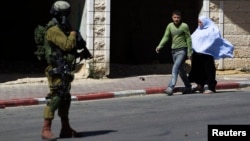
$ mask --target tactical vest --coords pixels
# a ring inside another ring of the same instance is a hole
[[[52,67],[57,67],[63,63],[67,63],[67,65],[71,66],[71,69],[74,69],[76,60],[76,56],[77,52],[76,47],[70,51],[64,51],[57,46],[53,43],[49,41],[45,38],[44,44],[45,50],[45,59],[46,59],[48,64],[54,66]],[[52,20],[51,22],[53,23],[48,23],[53,25],[51,26],[57,26],[55,23],[54,25]],[[46,31],[45,35],[46,37],[46,33],[47,33]]]

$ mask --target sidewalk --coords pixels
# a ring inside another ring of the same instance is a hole
[[[77,78],[73,81],[72,86],[71,95],[72,93],[72,101],[78,101],[113,98],[122,97],[141,95],[147,95],[161,93],[165,90],[167,84],[170,79],[171,75],[163,75],[165,74],[158,75],[155,74],[151,75],[146,75],[117,78],[91,79],[81,79]],[[37,77],[13,76],[15,75],[8,76],[4,75],[0,75],[0,80],[2,80],[0,84],[0,108],[22,106],[37,105],[46,103],[45,97],[48,92],[48,85],[45,77]],[[250,86],[250,74],[240,73],[236,72],[217,71],[217,90],[230,89],[238,89]],[[173,90],[177,93],[181,92],[184,87],[179,77],[176,85],[177,87]],[[18,78],[20,79],[13,79]]]

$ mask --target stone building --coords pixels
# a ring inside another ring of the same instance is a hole
[[[166,26],[171,20],[171,15],[172,11],[178,9],[182,11],[183,15],[183,21],[189,24],[191,33],[196,29],[198,16],[202,14],[208,16],[213,19],[220,29],[223,36],[235,46],[234,58],[228,59],[216,60],[217,65],[217,69],[224,70],[232,69],[246,70],[250,70],[250,53],[249,49],[250,43],[250,38],[249,34],[250,30],[250,17],[249,0],[154,0],[129,0],[125,1],[113,0],[69,0],[72,7],[71,22],[74,27],[79,30],[86,41],[88,49],[93,53],[94,58],[90,60],[83,60],[81,64],[78,68],[77,77],[85,77],[101,78],[115,73],[114,64],[120,64],[126,66],[121,69],[126,69],[127,65],[132,65],[139,68],[142,65],[149,67],[145,69],[152,69],[151,73],[158,73],[153,68],[159,68],[164,70],[165,64],[171,64],[171,56],[169,48],[165,47],[160,54],[155,54],[155,48],[158,44],[165,30]],[[36,69],[40,69],[41,64],[35,57],[33,53],[35,49],[33,34],[34,29],[37,24],[46,23],[50,18],[49,12],[51,5],[55,0],[37,0],[33,1],[16,1],[14,6],[10,0],[5,3],[5,7],[12,12],[1,9],[0,13],[9,13],[3,14],[0,22],[2,28],[1,32],[4,38],[1,42],[0,61],[1,72],[6,72],[10,70],[16,71],[21,70],[27,72],[31,72]],[[18,66],[24,62],[25,66]],[[14,66],[19,67],[13,69]]]
[[[196,2],[196,10],[200,10],[199,15],[203,14],[208,16],[217,24],[221,31],[222,35],[232,43],[235,47],[234,58],[230,59],[226,59],[216,60],[217,65],[217,69],[224,70],[232,69],[249,70],[250,68],[250,53],[249,48],[250,42],[250,38],[249,34],[250,28],[249,29],[250,19],[248,18],[250,15],[250,11],[248,7],[250,6],[250,0],[204,0]],[[110,38],[110,29],[112,29],[112,23],[110,19],[111,12],[113,12],[111,6],[111,0],[94,0],[92,1],[85,1],[91,5],[93,5],[93,16],[93,33],[93,44],[88,47],[93,48],[95,59],[90,64],[91,71],[97,72],[101,75],[109,75],[110,59]],[[182,7],[184,10],[184,12],[190,12],[188,8],[189,5],[186,2],[186,9]],[[128,7],[128,11],[126,12],[130,12]],[[156,8],[151,10],[157,10]],[[181,7],[181,5],[178,6]]]
[[[249,70],[250,68],[250,53],[249,48],[250,42],[250,38],[249,34],[250,30],[249,23],[250,25],[250,9],[248,8],[250,5],[250,1],[248,0],[209,0],[204,0],[204,5],[203,10],[202,12],[209,16],[214,21],[218,24],[224,38],[228,39],[235,47],[234,54],[234,58],[230,59],[226,59],[218,61],[218,69],[230,69]]]

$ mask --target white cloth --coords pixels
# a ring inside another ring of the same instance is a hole
[[[221,36],[220,32],[218,28],[211,19],[205,16],[198,17],[200,18],[198,19],[202,22],[203,26],[202,27],[198,26],[191,36],[192,38],[192,46],[193,50],[199,53],[207,54],[212,56],[215,58],[213,59],[227,58],[231,58],[233,57],[233,53],[234,47],[230,42],[223,38]]]

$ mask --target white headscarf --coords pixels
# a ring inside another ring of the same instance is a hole
[[[192,38],[192,49],[199,53],[202,53],[210,55],[214,57],[214,59],[227,58],[231,58],[233,57],[233,53],[234,47],[230,42],[223,38],[221,36],[220,32],[218,28],[211,19],[205,16],[198,17],[200,18],[198,19],[202,22],[203,26],[202,27],[198,26],[197,28],[191,36]]]

